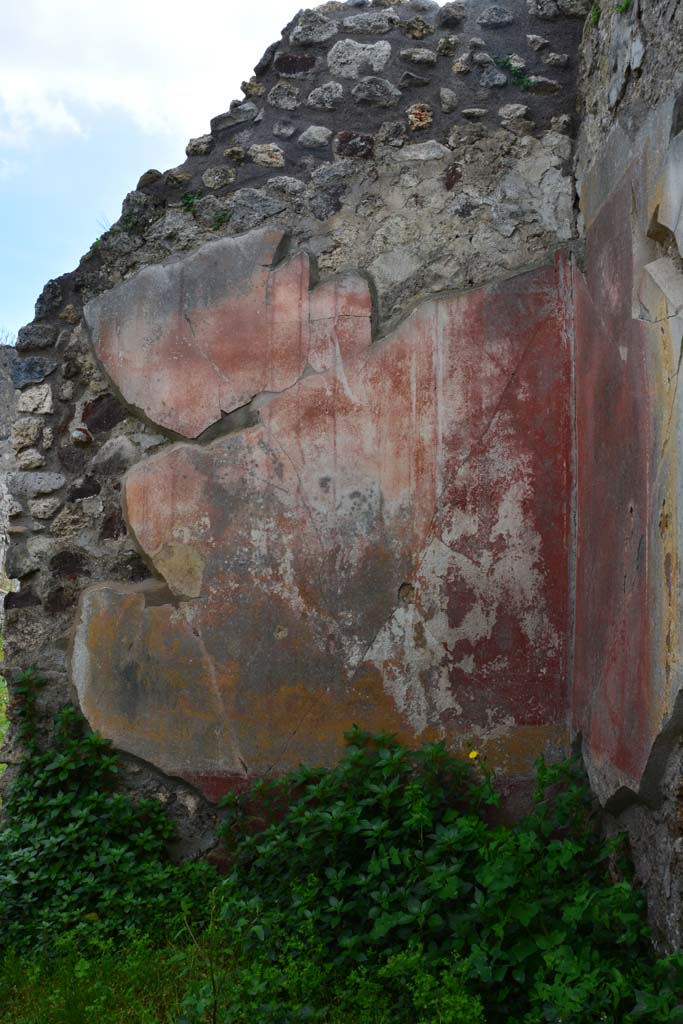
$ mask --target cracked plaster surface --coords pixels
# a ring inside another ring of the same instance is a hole
[[[240,347],[245,396],[273,380],[271,339],[256,345],[260,324],[286,323],[288,339],[296,339],[297,377],[259,409],[259,423],[206,444],[176,444],[132,467],[124,481],[127,522],[140,547],[164,582],[140,587],[99,584],[82,597],[73,650],[72,673],[82,708],[93,725],[125,749],[212,792],[217,780],[287,768],[294,758],[326,764],[337,756],[344,731],[354,723],[395,730],[410,740],[444,737],[454,746],[475,733],[499,745],[501,760],[523,771],[540,749],[561,737],[567,631],[567,559],[570,429],[565,309],[559,270],[545,268],[491,287],[423,303],[389,335],[371,344],[369,294],[353,275],[296,294],[299,319],[265,315],[270,278],[306,263],[301,253],[269,269],[280,239],[261,232],[241,244],[260,254],[255,269],[241,268],[239,286],[224,271],[225,250],[210,249],[213,276],[229,283],[213,299],[216,307],[198,319],[196,298],[189,318],[211,326],[196,345],[214,339],[214,363],[222,345]],[[147,392],[145,413],[198,430],[184,384],[189,371],[178,363],[159,387],[166,404]],[[88,314],[95,347],[106,366],[107,338],[140,338],[141,313],[133,305],[130,325],[115,318],[132,307],[114,293],[107,308],[111,321]],[[254,316],[231,341],[233,286]],[[168,332],[163,328],[137,351],[157,367],[156,343],[166,352]],[[120,390],[125,396],[130,370],[110,360]],[[319,326],[326,343],[299,345],[300,336],[314,337]],[[194,266],[206,268],[201,249]],[[176,279],[193,272],[175,267]]]
[[[209,243],[187,258],[148,267],[117,288],[89,302],[84,314],[99,361],[126,401],[159,426],[187,438],[195,438],[226,415],[246,405],[258,394],[283,392],[296,383],[306,370],[320,372],[333,364],[339,351],[351,352],[368,345],[371,339],[371,302],[367,283],[357,275],[343,274],[310,292],[310,259],[303,253],[274,266],[285,237],[281,230],[267,229]]]

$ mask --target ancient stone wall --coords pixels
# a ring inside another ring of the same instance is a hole
[[[683,410],[679,385],[683,332],[683,9],[679,2],[633,2],[626,11],[604,7],[597,26],[589,22],[583,41],[577,176],[586,241],[585,275],[575,277],[578,470],[578,542],[575,665],[572,715],[595,791],[614,816],[614,826],[629,829],[641,877],[647,882],[653,919],[663,945],[680,946],[683,938],[683,709],[681,647],[681,564],[683,517],[681,482]]]
[[[579,39],[587,4],[574,0],[366,3],[355,0],[301,13],[266,54],[240,100],[188,145],[186,162],[167,172],[148,171],[124,202],[121,220],[94,244],[75,272],[48,283],[18,341],[9,569],[22,586],[5,600],[9,661],[14,670],[34,664],[47,676],[46,707],[76,698],[88,720],[123,751],[127,783],[166,801],[181,825],[183,854],[211,844],[211,799],[250,776],[336,756],[350,724],[392,729],[411,742],[442,737],[456,750],[473,741],[484,750],[513,794],[540,752],[554,756],[567,750],[573,624],[573,356],[575,224],[572,139]],[[3,758],[15,763],[19,754],[11,734]]]
[[[300,13],[262,58],[238,100],[187,146],[187,160],[165,173],[150,169],[124,202],[120,221],[92,246],[75,271],[47,284],[36,305],[36,318],[0,358],[0,526],[11,538],[7,570],[21,585],[4,601],[10,670],[35,665],[49,680],[42,699],[49,710],[76,699],[89,722],[121,750],[126,785],[165,801],[180,826],[179,856],[196,855],[212,846],[216,796],[256,775],[335,758],[350,724],[395,731],[410,743],[443,737],[454,750],[473,743],[486,752],[513,809],[538,753],[557,756],[578,742],[610,828],[628,829],[661,946],[683,944],[683,701],[681,648],[683,255],[683,6],[676,0],[593,5],[584,0],[466,0],[462,2],[351,0]],[[2,758],[15,765],[21,753],[11,731]]]
[[[8,474],[14,469],[14,455],[10,441],[12,426],[15,415],[15,394],[12,370],[17,360],[16,351],[9,346],[0,346],[0,600],[4,601],[4,597],[11,589],[10,582],[5,573],[5,562],[8,544],[7,530],[11,504],[11,500],[7,486]],[[0,610],[0,630],[2,622],[2,614]]]

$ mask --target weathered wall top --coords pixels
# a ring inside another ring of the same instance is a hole
[[[15,409],[15,383],[18,359],[16,351],[12,346],[0,346],[0,446],[2,471],[8,471],[11,448],[9,444]]]
[[[573,235],[573,190],[570,177],[572,119],[578,70],[576,52],[587,0],[511,2],[506,7],[477,0],[440,6],[417,0],[413,3],[327,4],[288,26],[259,63],[254,78],[244,85],[245,97],[211,122],[211,133],[189,141],[185,163],[166,172],[148,170],[124,203],[122,218],[90,250],[75,276],[50,285],[39,304],[39,320],[100,293],[141,267],[195,247],[212,237],[238,234],[276,219],[315,258],[322,274],[360,265],[371,269],[379,293],[378,314],[384,321],[403,315],[416,296],[449,287],[470,287],[537,262]]]

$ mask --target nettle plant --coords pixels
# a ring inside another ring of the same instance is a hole
[[[261,783],[245,796],[229,798],[224,835],[234,865],[220,895],[220,915],[234,943],[251,958],[285,948],[297,937],[315,936],[312,955],[331,978],[381,977],[414,956],[423,975],[455,978],[480,1002],[487,1022],[563,1022],[683,1021],[683,957],[656,962],[644,918],[644,898],[631,879],[622,843],[605,844],[598,833],[592,800],[578,764],[538,765],[538,787],[534,812],[514,827],[490,824],[491,810],[498,802],[491,773],[478,759],[469,763],[453,758],[440,743],[409,751],[390,736],[372,736],[355,729],[342,762],[331,770],[302,769],[278,781]],[[433,1020],[462,1020],[475,1018],[433,1016]]]
[[[159,802],[134,799],[119,788],[117,757],[107,742],[90,732],[75,708],[58,714],[49,748],[37,717],[38,676],[28,672],[13,683],[14,718],[27,754],[5,806],[0,835],[0,978],[9,977],[15,993],[53,987],[58,998],[62,976],[77,986],[87,1021],[94,1006],[109,1006],[112,1023],[137,1019],[114,1013],[124,980],[108,967],[118,948],[141,985],[140,949],[166,987],[158,1010],[138,1019],[177,1024],[290,1024],[317,1021],[333,1024],[579,1024],[683,1021],[683,955],[656,961],[645,922],[644,898],[631,877],[623,843],[605,844],[600,838],[594,806],[578,764],[539,765],[535,809],[511,828],[493,822],[497,802],[493,776],[480,756],[457,760],[439,743],[411,751],[390,736],[351,731],[344,758],[331,769],[302,768],[276,781],[263,781],[224,801],[222,835],[228,869],[223,879],[207,864],[172,865],[166,853],[173,826]],[[47,1024],[65,1019],[45,1004],[40,1013]],[[29,955],[35,963],[27,973],[21,965]],[[120,988],[107,990],[110,973]],[[63,1005],[76,998],[70,988]]]
[[[37,698],[43,680],[33,672],[26,672],[13,683],[16,729],[27,754],[4,805],[0,837],[0,952],[11,947],[20,950],[48,949],[65,933],[87,945],[108,936],[124,938],[132,933],[163,931],[169,916],[176,916],[184,908],[193,915],[215,881],[215,872],[206,864],[173,865],[165,851],[175,829],[161,804],[153,800],[136,801],[118,790],[118,761],[108,742],[90,731],[77,710],[70,705],[57,715],[52,743],[42,750]]]

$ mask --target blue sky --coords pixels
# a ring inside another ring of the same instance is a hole
[[[210,118],[226,109],[268,45],[305,2],[301,0],[203,0],[194,7],[165,0],[10,0],[10,10],[3,9],[3,29],[0,45],[0,329],[14,333],[33,317],[33,304],[46,281],[74,268],[93,240],[119,216],[122,201],[144,171],[153,166],[162,170],[182,162],[188,138],[207,132]]]

